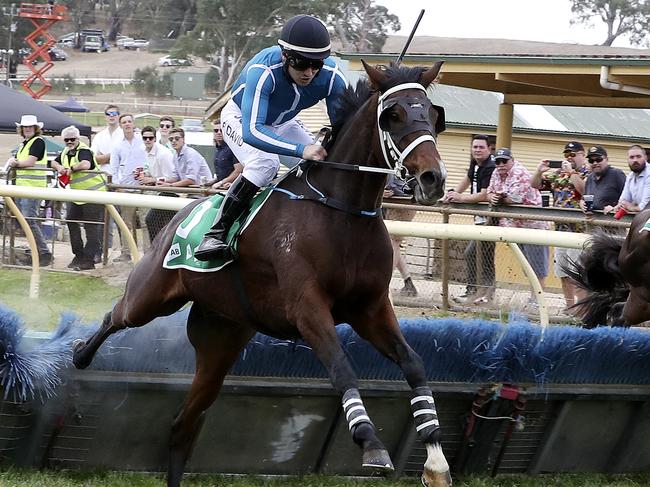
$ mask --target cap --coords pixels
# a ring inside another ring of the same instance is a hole
[[[580,142],[575,141],[571,141],[566,144],[564,148],[564,151],[584,151],[584,147],[583,146]]]
[[[495,160],[502,159],[510,159],[512,158],[512,154],[509,148],[501,148],[496,151],[495,156],[494,155]]]
[[[312,16],[306,15],[297,15],[288,20],[282,29],[280,38],[278,42],[283,49],[293,51],[306,58],[321,60],[327,58],[330,54],[330,37],[326,26],[318,19]]]
[[[589,148],[587,155],[587,157],[596,156],[600,156],[607,157],[607,151],[601,146],[593,146]]]

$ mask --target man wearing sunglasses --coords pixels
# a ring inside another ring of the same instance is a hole
[[[220,119],[213,121],[213,139],[215,146],[214,168],[217,182],[212,185],[212,189],[228,189],[236,179],[242,172],[243,168],[241,164],[237,162],[229,146],[224,142],[222,125]]]
[[[310,107],[322,100],[326,101],[328,113],[332,119],[338,97],[345,88],[347,83],[330,55],[330,37],[326,27],[319,19],[306,15],[298,15],[288,20],[284,26],[277,46],[264,49],[249,61],[234,84],[231,99],[222,110],[221,117],[224,138],[237,160],[244,166],[243,172],[231,186],[221,207],[215,223],[195,251],[195,257],[200,260],[212,260],[229,250],[225,238],[231,225],[247,208],[252,198],[260,187],[266,186],[276,175],[280,164],[279,155],[308,160],[324,160],[327,154],[323,147],[313,143],[313,138],[297,117],[300,111]]]
[[[106,127],[95,135],[92,140],[91,148],[98,164],[103,171],[109,173],[110,171],[110,155],[112,150],[120,144],[124,137],[124,135],[119,123],[120,111],[119,107],[113,104],[108,104],[105,109],[105,113]]]
[[[622,170],[609,165],[608,156],[607,152],[603,146],[591,146],[587,152],[587,160],[591,168],[591,173],[586,180],[585,193],[583,194],[593,195],[593,201],[592,210],[602,210],[607,206],[615,206],[618,202],[624,187],[626,178]]]
[[[70,236],[70,243],[74,257],[67,267],[76,271],[95,269],[94,258],[99,254],[101,249],[100,234],[102,228],[99,223],[104,221],[104,206],[100,204],[77,202],[68,202],[67,207],[67,224]],[[90,172],[98,170],[94,155],[87,145],[80,141],[80,131],[74,126],[70,126],[63,129],[61,136],[65,143],[65,147],[52,163],[52,167],[62,176],[68,177],[71,190],[83,190],[106,191],[106,184],[103,174],[99,172]],[[84,229],[86,243],[83,242],[81,229],[79,221],[92,222],[98,223],[84,223]]]
[[[162,116],[159,121],[159,135],[158,142],[169,149],[172,154],[174,150],[169,139],[169,134],[171,129],[175,128],[175,121],[172,117],[168,116]]]
[[[586,159],[584,146],[580,142],[570,141],[564,147],[561,167],[556,169],[549,168],[550,160],[542,160],[538,166],[531,182],[531,187],[544,191],[551,191],[553,195],[553,206],[561,208],[580,208],[580,202],[585,190],[585,183],[590,171]],[[586,296],[585,292],[577,286],[564,270],[570,261],[577,262],[582,250],[556,247],[554,251],[554,272],[560,279],[565,300],[567,312],[571,312],[571,307],[579,300]],[[585,231],[584,225],[578,224],[556,223],[555,230],[581,233]]]

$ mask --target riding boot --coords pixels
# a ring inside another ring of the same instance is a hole
[[[219,213],[214,224],[204,237],[201,243],[196,249],[193,256],[200,261],[209,261],[224,256],[225,252],[230,250],[227,241],[227,235],[232,225],[247,209],[253,197],[259,188],[241,175],[230,188],[220,207]]]

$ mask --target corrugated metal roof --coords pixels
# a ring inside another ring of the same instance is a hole
[[[480,38],[460,38],[425,36],[415,36],[408,50],[408,54],[423,54],[431,56],[441,55],[474,56],[489,56],[552,57],[556,59],[560,57],[599,58],[650,58],[650,49],[627,48],[595,45],[590,45],[502,39]],[[382,49],[383,53],[400,53],[406,41],[406,36],[389,36]]]
[[[600,134],[607,135],[641,137],[646,138],[650,137],[650,115],[646,109],[628,109],[620,108],[616,109],[581,107],[564,107],[546,106],[546,110],[564,125],[568,131],[579,133]]]

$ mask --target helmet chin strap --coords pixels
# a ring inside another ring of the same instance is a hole
[[[420,127],[414,127],[409,131],[398,134],[395,139],[391,133],[381,127],[380,118],[383,111],[393,105],[387,106],[387,97],[397,92],[412,89],[420,90],[426,95],[426,90],[420,83],[406,83],[395,86],[383,93],[379,98],[377,106],[377,122],[381,148],[386,166],[393,171],[398,178],[404,179],[404,174],[409,172],[404,165],[404,161],[413,150],[424,142],[430,141],[437,147],[434,128],[423,112],[428,108],[415,98],[404,101],[399,100],[395,103],[404,108],[410,118],[416,116],[416,121],[420,122]],[[411,142],[404,150],[400,150],[397,144],[405,135],[427,129],[428,134],[421,135]],[[446,178],[447,173],[444,163],[440,161],[442,178]]]

